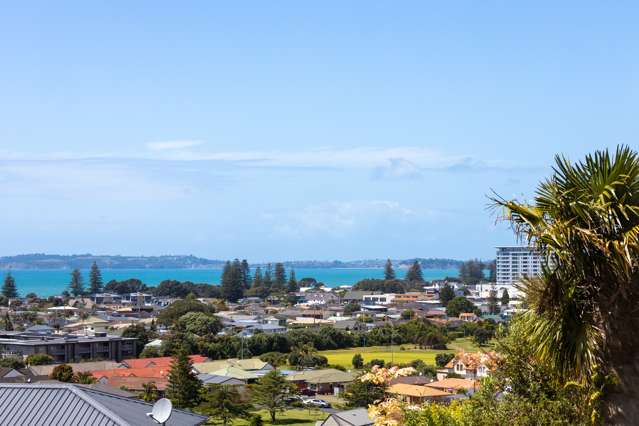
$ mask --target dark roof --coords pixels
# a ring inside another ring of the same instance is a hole
[[[152,404],[103,392],[93,389],[79,387],[69,384],[0,384],[0,424],[20,426],[78,425],[97,426],[146,426],[158,425],[146,414],[151,412]],[[179,410],[174,410],[166,426],[189,426],[201,424],[208,418]]]
[[[373,425],[374,422],[370,419],[368,412],[366,408],[358,408],[350,410],[339,411],[330,415],[321,425],[329,424],[343,426],[366,426]]]

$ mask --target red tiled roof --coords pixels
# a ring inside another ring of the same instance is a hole
[[[99,379],[103,377],[109,378],[116,377],[133,377],[156,378],[163,378],[167,376],[169,372],[169,366],[165,367],[134,368],[124,368],[108,370],[98,370],[91,372],[93,376]]]
[[[130,369],[138,368],[161,367],[169,367],[173,359],[172,357],[156,357],[155,358],[127,359],[122,362]],[[199,363],[208,361],[207,357],[199,355],[190,355],[189,357],[192,363]]]

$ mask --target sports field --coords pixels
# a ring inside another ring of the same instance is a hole
[[[462,338],[454,341],[448,344],[448,349],[444,350],[419,349],[414,345],[408,344],[392,346],[392,351],[390,346],[382,346],[362,347],[337,350],[320,351],[319,354],[327,357],[329,364],[340,365],[348,368],[352,368],[352,356],[360,352],[363,358],[365,363],[375,359],[383,359],[385,362],[406,363],[419,359],[430,365],[435,365],[435,356],[440,353],[454,353],[460,349],[467,351],[476,351],[480,348],[474,344],[470,338]]]

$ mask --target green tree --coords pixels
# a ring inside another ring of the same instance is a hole
[[[265,408],[269,413],[271,419],[271,423],[276,423],[276,413],[284,411],[286,406],[284,398],[295,391],[294,387],[288,382],[283,375],[276,370],[273,370],[260,378],[257,383],[251,386],[251,398],[253,402]]]
[[[10,318],[9,313],[8,311],[5,312],[4,323],[4,329],[7,331],[13,331],[14,329],[13,324]]]
[[[424,281],[421,266],[418,260],[415,260],[414,262],[408,270],[405,277],[405,280],[411,282],[422,282]]]
[[[136,356],[140,357],[140,354],[143,350],[145,345],[150,341],[153,336],[150,332],[146,330],[145,326],[142,324],[134,324],[127,327],[122,333],[122,337],[128,337],[137,339],[136,346]]]
[[[180,331],[194,334],[201,337],[214,335],[222,330],[222,324],[219,318],[202,312],[189,312],[180,317],[175,323],[175,328]]]
[[[139,394],[139,398],[146,402],[155,402],[159,397],[159,392],[156,383],[152,381],[142,384],[143,390]]]
[[[181,347],[174,355],[168,375],[168,383],[166,391],[166,395],[177,408],[189,408],[198,405],[200,389],[202,385],[200,381],[193,372],[192,363],[188,357],[186,350]]]
[[[501,304],[502,306],[506,306],[509,305],[510,301],[510,298],[509,293],[507,289],[504,289],[502,293],[501,300]]]
[[[263,279],[262,275],[261,268],[260,266],[257,266],[255,270],[254,276],[253,278],[251,287],[263,287]]]
[[[485,265],[489,270],[489,276],[488,281],[492,282],[496,282],[496,261],[494,260]]]
[[[484,279],[483,268],[484,270],[484,264],[477,259],[473,259],[462,263],[459,269],[459,277],[461,281],[465,284],[470,285],[474,285],[478,283]]]
[[[299,291],[299,286],[296,279],[295,272],[293,269],[291,269],[287,286],[287,290],[289,293],[293,293]]]
[[[244,273],[240,261],[236,258],[233,262],[227,261],[224,267],[221,279],[221,289],[222,295],[227,301],[235,302],[243,296],[245,287],[243,277]]]
[[[530,204],[514,200],[494,199],[496,206],[505,208],[505,214],[518,235],[537,247],[547,261],[542,277],[524,280],[524,289],[529,309],[523,315],[528,328],[527,336],[538,357],[551,364],[565,377],[593,381],[598,367],[603,369],[599,375],[616,378],[619,385],[602,393],[606,422],[610,424],[630,424],[639,419],[639,387],[639,371],[635,357],[639,350],[639,316],[636,308],[639,303],[639,203],[639,155],[628,147],[618,147],[616,152],[598,151],[575,164],[558,155],[553,175],[538,186],[536,199]]]
[[[202,393],[202,401],[198,407],[198,411],[206,414],[215,419],[219,419],[224,426],[231,424],[233,419],[249,417],[251,405],[243,401],[242,397],[236,388],[226,385],[207,385]]]
[[[454,289],[447,283],[439,289],[439,299],[442,305],[445,306],[455,297],[455,293]]]
[[[76,297],[80,296],[84,294],[84,286],[82,277],[81,273],[78,269],[74,269],[71,274],[71,279],[69,285],[70,292]]]
[[[246,289],[250,288],[251,283],[250,268],[248,261],[244,258],[241,263],[242,281],[244,289]]]
[[[382,401],[386,396],[385,394],[386,386],[381,384],[376,384],[370,381],[363,382],[357,379],[345,387],[345,391],[343,396],[346,401],[348,407],[368,407],[368,406]]]
[[[272,268],[270,263],[269,263],[264,273],[263,280],[263,285],[267,290],[269,292],[273,284],[272,275]]]
[[[11,273],[7,273],[4,282],[2,289],[2,295],[7,298],[17,298],[18,294],[16,285],[15,280]]]
[[[69,383],[73,382],[74,377],[74,373],[72,367],[67,364],[62,364],[55,366],[50,375],[50,379]]]
[[[9,356],[11,357],[0,358],[0,367],[18,369],[26,367],[22,359],[17,357]]]
[[[393,268],[392,261],[389,259],[387,259],[384,269],[384,278],[387,280],[395,280],[396,276],[395,272]]]
[[[494,315],[500,313],[499,301],[498,300],[497,294],[497,290],[493,288],[489,292],[489,296],[487,301],[488,303],[488,309],[490,314]]]
[[[160,357],[161,355],[159,348],[152,346],[145,346],[140,353],[139,352],[138,358],[149,358]]]
[[[364,365],[364,361],[362,355],[358,353],[356,353],[352,358],[352,364],[355,369],[362,369]]]
[[[459,296],[456,297],[448,303],[446,308],[446,312],[449,317],[458,317],[462,313],[479,313],[478,308],[469,300],[464,297]]]
[[[73,377],[73,381],[74,383],[83,384],[92,384],[97,382],[97,379],[93,376],[91,372],[85,372],[87,371],[83,372],[79,372],[75,373]]]
[[[26,360],[26,364],[35,366],[38,365],[49,365],[54,363],[54,361],[53,357],[47,354],[39,353],[35,353],[37,354],[32,354],[27,356]]]
[[[412,320],[415,315],[414,311],[410,309],[405,309],[407,310],[403,310],[401,314],[401,318],[404,320]]]
[[[94,294],[102,292],[103,286],[103,279],[99,268],[96,262],[93,262],[90,272],[89,277],[89,293]]]
[[[202,312],[206,314],[214,314],[216,310],[212,305],[203,303],[197,300],[197,299],[193,294],[189,294],[186,298],[173,302],[167,307],[161,310],[158,316],[158,323],[168,326],[172,326],[179,318],[188,313],[193,312]]]
[[[273,284],[275,289],[279,292],[283,291],[286,287],[287,282],[287,278],[285,268],[282,263],[276,263],[274,271],[274,282]]]

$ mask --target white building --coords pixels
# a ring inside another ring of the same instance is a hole
[[[541,266],[542,258],[540,253],[535,248],[514,246],[512,247],[497,247],[496,266],[496,281],[497,287],[515,284],[519,282],[524,276],[535,276],[541,274]]]

